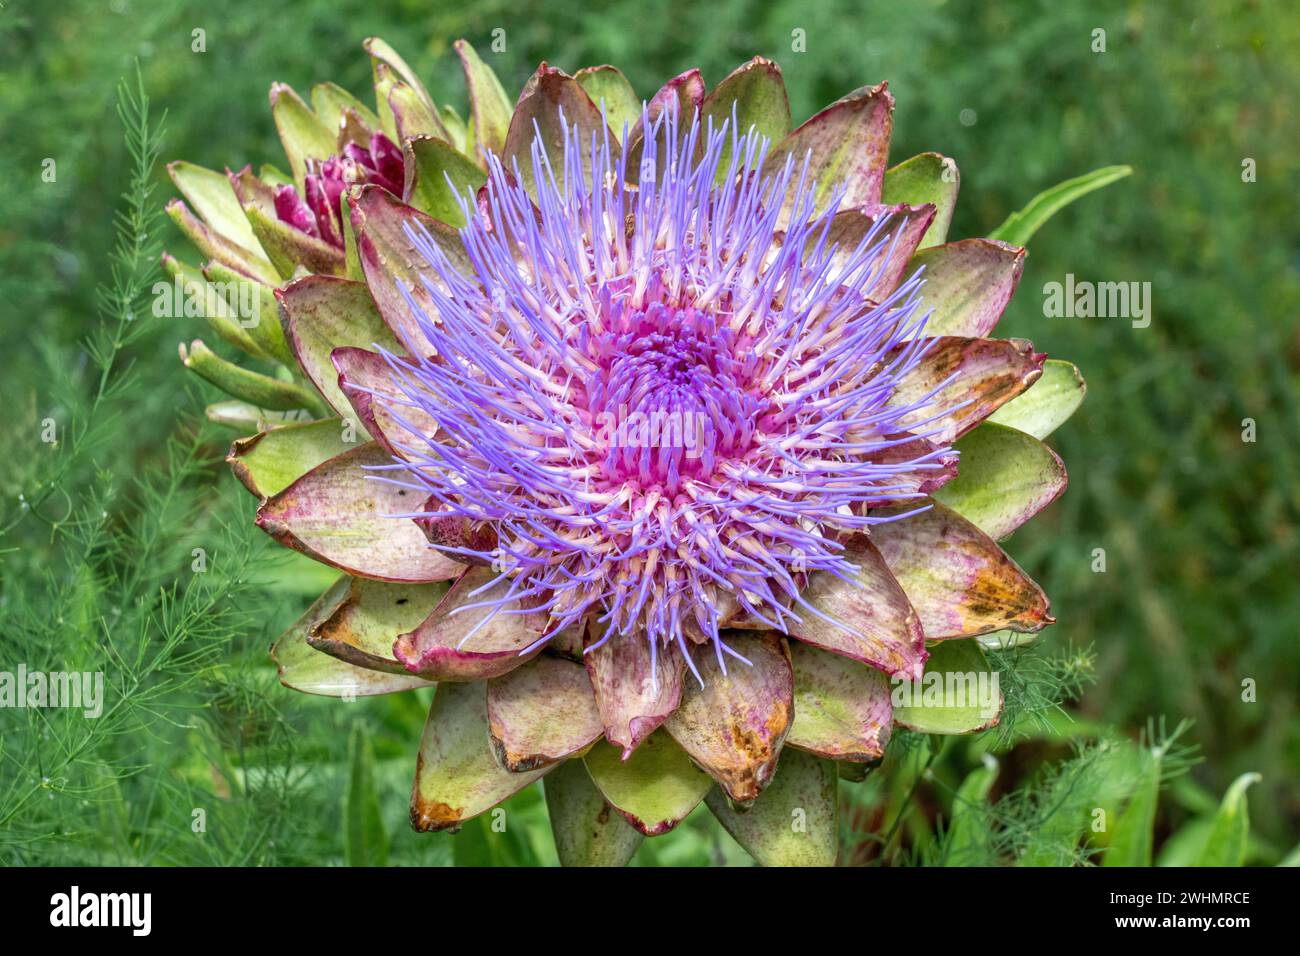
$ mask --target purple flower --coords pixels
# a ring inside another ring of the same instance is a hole
[[[409,234],[432,271],[423,281],[426,303],[406,295],[423,338],[403,341],[416,366],[389,357],[403,393],[442,426],[436,439],[401,446],[412,477],[431,497],[425,520],[463,519],[497,531],[492,551],[440,546],[451,558],[496,566],[509,585],[492,602],[501,608],[519,602],[550,616],[549,636],[590,621],[604,626],[601,639],[675,644],[690,663],[690,642],[710,641],[723,674],[727,655],[744,659],[720,633],[740,623],[786,632],[809,616],[837,622],[802,597],[809,572],[824,572],[849,581],[857,570],[841,538],[909,512],[875,515],[869,509],[924,498],[920,489],[953,460],[937,429],[914,424],[943,414],[942,382],[906,404],[890,402],[897,384],[926,354],[918,276],[889,289],[884,281],[899,239],[883,215],[849,243],[832,234],[840,195],[816,203],[820,185],[792,155],[770,176],[762,172],[771,144],[754,130],[741,135],[730,122],[709,129],[669,108],[651,124],[634,180],[610,133],[585,141],[576,125],[565,130],[561,165],[552,167],[539,137],[531,149],[531,168],[508,170],[492,155],[479,212],[462,201],[468,225],[459,233],[472,268],[468,275],[426,231]]]

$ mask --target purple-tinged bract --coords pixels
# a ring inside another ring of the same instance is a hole
[[[401,149],[381,132],[374,132],[366,146],[353,142],[345,143],[339,154],[322,161],[308,160],[304,188],[305,196],[300,196],[292,185],[285,184],[275,188],[274,207],[278,219],[311,236],[342,250],[344,246],[343,229],[340,210],[340,199],[349,186],[374,184],[400,195],[404,177],[404,164]]]

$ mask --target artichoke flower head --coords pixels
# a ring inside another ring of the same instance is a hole
[[[1001,697],[975,702],[905,693],[935,675],[990,676],[980,644],[1027,640],[1052,621],[1046,596],[997,543],[1064,492],[1065,468],[1041,440],[1076,408],[1084,388],[1076,370],[1020,340],[989,338],[1021,277],[1024,249],[995,239],[946,240],[958,187],[953,161],[930,152],[888,167],[894,101],[885,84],[857,89],[794,128],[777,64],[755,57],[709,90],[697,70],[676,76],[644,102],[616,68],[601,65],[571,75],[542,63],[512,107],[494,73],[463,40],[456,44],[469,92],[468,120],[435,100],[388,45],[371,39],[375,108],[326,83],[305,99],[277,84],[270,98],[289,168],[216,172],[176,162],[173,217],[209,261],[201,270],[166,257],[219,336],[249,357],[236,364],[196,342],[181,351],[189,367],[232,395],[209,415],[257,433],[235,442],[228,461],[260,502],[255,521],[278,541],[342,573],[273,650],[286,686],[332,696],[397,693],[436,684],[417,762],[410,817],[417,830],[454,828],[542,777],[562,862],[624,864],[645,835],[665,834],[703,801],[759,863],[833,864],[837,854],[837,781],[881,760],[895,724],[930,733],[969,733],[996,724]],[[246,287],[266,310],[254,323],[233,307]]]

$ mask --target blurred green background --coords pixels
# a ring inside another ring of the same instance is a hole
[[[291,562],[256,571],[273,555],[250,522],[254,504],[220,464],[228,437],[199,422],[214,392],[182,371],[175,346],[202,333],[196,319],[141,322],[115,366],[132,377],[93,409],[95,426],[77,446],[41,442],[41,421],[52,416],[61,430],[90,418],[99,376],[82,343],[101,325],[94,288],[107,277],[114,219],[130,170],[114,108],[116,81],[139,65],[155,110],[168,111],[162,161],[182,157],[213,168],[280,160],[266,97],[272,80],[303,88],[327,78],[369,98],[364,37],[381,34],[411,62],[438,99],[464,109],[463,85],[450,42],[467,36],[515,91],[542,58],[565,69],[614,62],[646,97],[670,76],[697,65],[711,85],[756,53],[782,65],[796,122],[853,88],[887,78],[897,99],[892,163],[928,149],[955,157],[963,179],[951,238],[984,235],[1042,188],[1103,165],[1129,163],[1134,175],[1069,207],[1033,238],[1022,284],[998,332],[1079,364],[1090,385],[1084,408],[1051,439],[1071,472],[1068,494],[1013,538],[1007,548],[1048,590],[1059,624],[1045,635],[1047,684],[1091,658],[1093,680],[1050,730],[1026,726],[1019,738],[950,747],[910,805],[897,851],[861,853],[862,861],[927,861],[936,819],[950,814],[951,788],[989,747],[1001,761],[991,800],[1002,800],[1003,825],[1058,784],[1063,765],[1095,780],[1085,740],[1135,740],[1151,718],[1195,721],[1179,742],[1197,747],[1201,761],[1166,787],[1156,828],[1158,851],[1204,820],[1234,777],[1253,770],[1263,778],[1250,792],[1250,863],[1277,863],[1295,845],[1300,824],[1300,545],[1300,411],[1300,221],[1293,202],[1300,168],[1294,133],[1300,106],[1300,18],[1284,3],[889,2],[782,0],[640,3],[371,0],[6,2],[0,8],[0,204],[0,353],[4,360],[0,495],[0,667],[100,669],[127,675],[133,698],[99,726],[28,712],[0,711],[0,860],[20,862],[341,863],[340,825],[352,727],[366,728],[393,862],[551,862],[554,858],[535,787],[511,804],[529,822],[501,842],[475,827],[458,837],[417,837],[404,826],[405,804],[424,702],[418,695],[343,705],[281,692],[263,650],[320,584]],[[1044,318],[1042,286],[1069,273],[1081,280],[1151,282],[1154,320],[1142,330],[1121,319]],[[640,863],[739,862],[745,857],[718,829],[696,820],[641,853]],[[846,789],[848,838],[892,825],[899,784],[871,780]],[[211,574],[191,573],[192,548],[213,554]],[[174,193],[160,169],[153,200],[158,207]],[[911,756],[901,744],[895,776],[907,785]],[[493,29],[505,29],[506,51],[487,54]],[[168,249],[189,251],[164,217]],[[206,30],[206,53],[191,52],[193,29]],[[806,31],[806,53],[792,53],[792,30]],[[1242,441],[1245,418],[1255,420],[1256,441]],[[56,181],[41,179],[44,160],[55,160]],[[1106,52],[1093,52],[1095,29],[1105,30]],[[1093,571],[1096,548],[1105,549],[1105,573]]]

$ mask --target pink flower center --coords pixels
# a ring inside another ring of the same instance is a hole
[[[756,421],[768,402],[748,389],[755,366],[755,354],[739,346],[735,333],[710,312],[658,303],[643,310],[625,310],[593,344],[599,370],[588,387],[587,407],[604,450],[603,470],[606,480],[617,485],[632,479],[645,488],[658,487],[671,496],[679,493],[683,478],[709,478],[720,460],[741,457],[753,447]]]

